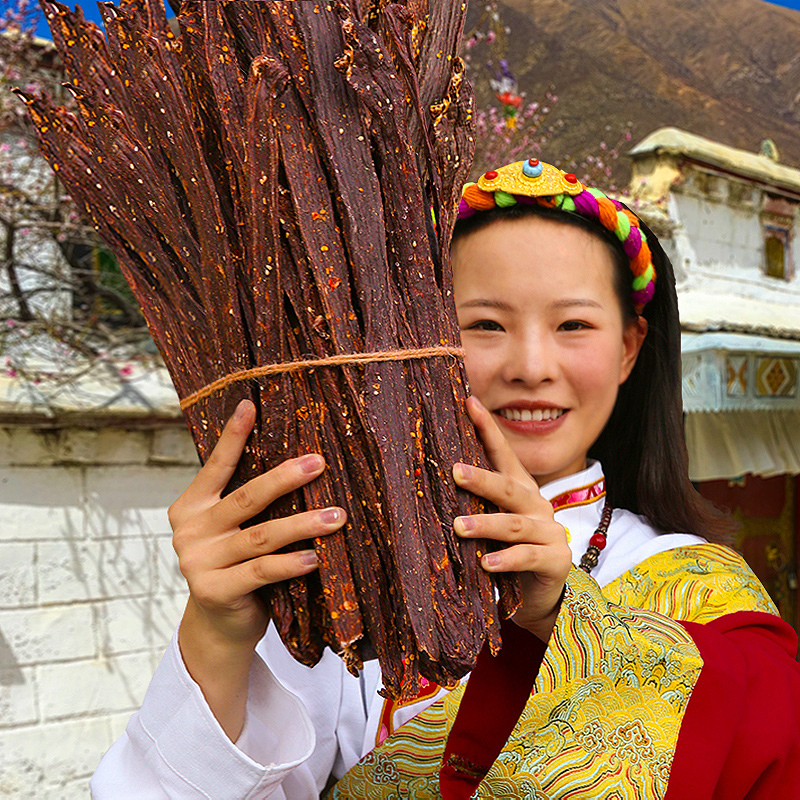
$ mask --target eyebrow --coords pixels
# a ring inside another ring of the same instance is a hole
[[[566,299],[555,301],[552,305],[553,308],[566,308],[580,306],[602,309],[602,305],[594,300],[586,298],[566,298]]]
[[[465,308],[481,307],[488,308],[493,308],[504,311],[513,311],[514,307],[500,300],[486,299],[474,299],[463,303],[458,307]],[[587,307],[592,307],[601,309],[602,305],[596,301],[588,298],[564,298],[566,299],[556,301],[550,305],[554,308]]]
[[[513,307],[505,302],[499,300],[485,299],[474,299],[460,304],[459,307],[463,308],[484,307],[493,308],[504,311],[513,311]]]

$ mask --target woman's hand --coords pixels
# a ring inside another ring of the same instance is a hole
[[[188,670],[203,691],[214,714],[232,739],[237,738],[243,723],[249,670],[256,643],[264,634],[268,620],[267,610],[254,592],[259,587],[309,573],[318,566],[313,549],[283,554],[275,552],[291,543],[329,534],[342,527],[346,520],[345,510],[338,508],[310,511],[244,528],[239,527],[279,497],[306,484],[321,474],[325,466],[322,456],[311,454],[291,459],[243,485],[225,497],[220,496],[234,472],[255,421],[255,408],[250,401],[242,401],[226,426],[214,450],[189,487],[168,510],[179,566],[189,585],[190,595],[179,631],[180,650]]]
[[[454,466],[454,477],[458,485],[491,502],[501,509],[500,513],[459,517],[454,522],[454,528],[459,537],[482,538],[507,543],[507,548],[483,556],[480,563],[487,572],[518,572],[522,594],[522,605],[512,618],[515,623],[529,630],[544,642],[548,641],[557,617],[563,590],[572,562],[565,529],[555,521],[551,504],[543,498],[535,481],[522,465],[490,414],[475,397],[467,399],[468,412],[480,435],[495,472],[459,463]]]

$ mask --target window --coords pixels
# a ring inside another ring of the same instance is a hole
[[[763,266],[764,274],[770,278],[786,281],[792,279],[791,248],[791,234],[793,220],[770,216],[762,218],[762,226],[764,246]]]
[[[782,279],[786,280],[786,250],[783,239],[778,236],[768,232],[765,241],[766,265],[766,274],[770,277]]]
[[[765,193],[761,213],[762,233],[764,246],[762,259],[764,276],[771,279],[789,281],[793,278],[795,269],[793,261],[792,246],[793,231],[798,210],[798,201],[777,194]]]

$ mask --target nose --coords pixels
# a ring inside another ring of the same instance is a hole
[[[530,330],[508,342],[503,369],[503,378],[506,382],[534,387],[555,380],[558,373],[558,362],[554,344],[544,331]]]

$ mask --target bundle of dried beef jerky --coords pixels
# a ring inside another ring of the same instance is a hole
[[[485,542],[459,542],[451,530],[454,516],[478,512],[480,502],[455,488],[450,471],[455,460],[481,462],[480,447],[463,408],[465,383],[452,298],[448,245],[458,193],[472,155],[472,97],[457,54],[466,4],[452,0],[269,2],[183,0],[176,34],[169,29],[161,0],[121,0],[120,6],[101,2],[106,34],[60,3],[42,2],[77,105],[74,115],[40,97],[25,97],[48,159],[119,259],[174,380],[201,458],[206,459],[237,402],[248,396],[259,410],[256,429],[230,489],[301,452],[322,452],[331,466],[318,481],[267,509],[272,517],[327,505],[342,505],[350,519],[343,532],[314,542],[322,567],[311,576],[262,590],[286,647],[303,663],[314,664],[328,644],[354,669],[363,658],[378,655],[389,695],[413,693],[420,675],[444,684],[468,672],[485,640],[499,647],[499,615],[511,613],[517,598],[513,583],[494,584],[478,563]]]

